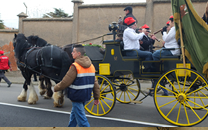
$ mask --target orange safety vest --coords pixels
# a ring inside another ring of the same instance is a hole
[[[67,97],[71,100],[77,102],[83,102],[87,101],[91,99],[91,94],[94,86],[95,76],[95,69],[92,63],[89,68],[85,68],[78,64],[79,63],[74,62],[73,64],[75,67],[77,71],[77,76],[73,83],[68,87],[68,95]]]

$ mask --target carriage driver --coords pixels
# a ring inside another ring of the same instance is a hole
[[[145,34],[146,29],[143,28],[142,31],[143,32],[138,34],[138,33],[135,32],[137,31],[135,31],[137,27],[136,21],[131,17],[129,17],[124,20],[124,21],[127,25],[129,27],[124,30],[123,38],[124,46],[124,50],[131,50],[133,49],[137,51],[138,52],[138,56],[142,58],[146,58],[144,59],[148,61],[151,60],[152,60],[152,53],[148,51],[144,51],[140,50],[140,45],[139,40],[141,40]],[[137,53],[134,51],[130,51],[132,52],[126,52],[126,55],[129,56],[137,56]]]
[[[72,110],[70,116],[70,120],[68,126],[69,127],[74,127],[78,124],[79,127],[90,127],[90,126],[86,117],[85,112],[84,105],[85,107],[85,102],[90,100],[92,91],[93,91],[94,99],[94,105],[98,105],[99,101],[100,91],[98,83],[95,77],[95,69],[89,58],[90,57],[84,56],[85,52],[84,46],[80,45],[75,45],[72,54],[74,60],[75,58],[75,62],[73,63],[61,82],[60,82],[54,87],[54,91],[56,92],[64,89],[67,88],[67,96],[72,102]]]

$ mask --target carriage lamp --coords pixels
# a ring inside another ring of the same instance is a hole
[[[119,26],[118,25],[116,22],[111,22],[113,23],[109,25],[109,31],[113,31],[112,30],[114,31],[117,30]]]
[[[113,31],[111,35],[113,34],[113,38],[115,42],[116,31],[119,27],[117,23],[118,22],[111,22],[113,23],[109,25],[109,31]]]

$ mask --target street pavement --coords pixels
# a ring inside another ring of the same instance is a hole
[[[9,71],[11,72],[6,72],[5,75],[13,84],[23,84],[25,80],[24,79],[24,78],[21,73],[21,71]],[[143,92],[147,92],[149,91],[148,88],[151,88],[151,81],[149,80],[139,80],[141,88],[141,90],[145,91]],[[32,81],[35,79],[32,77],[31,81],[33,82],[34,85],[38,85],[39,82]],[[51,80],[52,82],[53,87],[55,84],[56,83]],[[3,80],[0,82],[5,83],[5,81]]]

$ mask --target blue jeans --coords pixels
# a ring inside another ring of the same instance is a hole
[[[152,54],[153,61],[154,60],[160,60],[160,57],[163,56],[173,56],[170,50],[166,50],[161,49],[157,50]]]
[[[155,88],[156,86],[157,81],[158,83],[158,79],[154,79],[154,82],[152,87]],[[161,89],[163,90],[164,94],[168,95],[168,91],[166,89],[162,88]],[[160,82],[160,85],[164,86],[163,82]]]
[[[78,123],[79,128],[80,127],[90,127],[90,125],[86,117],[85,112],[84,105],[85,107],[85,102],[72,102],[72,109],[70,117],[70,121],[69,122],[68,127],[76,127]]]
[[[127,56],[137,56],[137,52],[138,52],[138,56],[142,58],[145,58],[146,61],[149,61],[152,60],[152,53],[148,51],[142,51],[142,50],[136,49],[136,51],[126,52],[126,54]],[[137,52],[136,52],[137,51]]]

